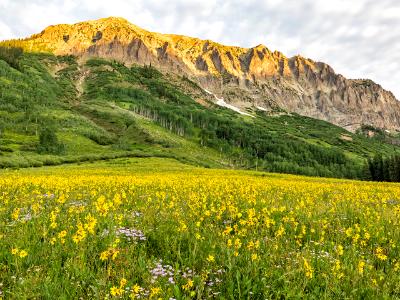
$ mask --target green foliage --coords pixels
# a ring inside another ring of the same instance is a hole
[[[145,66],[141,68],[134,67],[135,70],[143,77],[147,79],[158,79],[162,77],[162,74],[156,69],[150,65],[151,66]]]
[[[15,69],[19,69],[20,67],[19,63],[19,59],[21,56],[23,52],[24,51],[20,48],[16,48],[2,47],[0,45],[0,59],[6,61],[9,65]]]
[[[369,180],[378,181],[396,182],[400,182],[400,155],[394,155],[388,158],[384,158],[379,154],[372,158],[368,159],[364,167],[365,171],[365,179]]]
[[[127,67],[121,63],[98,58],[89,59],[84,65],[79,65],[74,57],[23,53],[18,57],[19,71],[0,59],[0,128],[6,135],[0,138],[0,144],[11,151],[1,151],[3,158],[20,156],[33,157],[35,152],[57,154],[57,158],[20,160],[20,166],[61,163],[78,161],[85,156],[91,160],[134,153],[140,155],[145,152],[158,156],[172,156],[190,163],[212,166],[224,166],[318,176],[357,178],[367,178],[369,173],[363,163],[366,157],[379,153],[385,156],[390,156],[398,152],[398,147],[386,143],[386,139],[366,138],[363,133],[353,134],[329,123],[293,114],[281,114],[277,116],[271,116],[259,111],[256,118],[244,117],[230,110],[216,106],[206,108],[198,103],[186,92],[177,87],[184,85],[199,93],[200,87],[185,77],[170,79],[151,66],[141,67],[137,66]],[[55,130],[45,130],[48,119],[53,119],[52,126]],[[19,166],[16,162],[11,166]]]
[[[38,151],[39,153],[56,154],[61,154],[63,153],[65,149],[63,144],[59,142],[56,134],[56,130],[54,126],[46,126],[42,128],[41,129],[39,135],[39,140]]]
[[[99,58],[93,58],[91,59],[86,62],[86,66],[91,67],[97,67],[105,65],[109,65],[110,64],[109,61]]]
[[[357,178],[363,177],[362,157],[370,155],[371,151],[394,151],[376,141],[368,143],[366,138],[360,135],[352,135],[353,142],[346,141],[340,136],[350,134],[342,129],[329,123],[295,115],[275,117],[268,117],[263,113],[259,113],[258,118],[252,122],[244,121],[242,117],[228,110],[218,109],[207,109],[197,103],[164,78],[157,70],[148,66],[142,68],[135,66],[130,69],[122,65],[117,66],[111,62],[107,63],[112,69],[97,68],[87,82],[87,90],[85,96],[88,102],[94,99],[107,102],[111,101],[127,104],[134,113],[145,117],[176,134],[198,142],[200,146],[210,147],[231,157],[233,164],[270,171],[319,176]],[[350,157],[346,152],[351,152],[360,156],[359,160]],[[107,65],[106,61],[102,61],[102,66]],[[88,65],[95,65],[90,60]]]

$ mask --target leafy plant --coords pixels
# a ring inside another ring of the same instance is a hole
[[[65,148],[64,144],[60,143],[56,134],[56,127],[47,125],[42,128],[41,129],[39,135],[39,140],[38,151],[39,153],[56,154],[62,154],[65,150]]]

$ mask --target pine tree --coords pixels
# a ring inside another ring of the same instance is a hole
[[[39,153],[60,154],[65,151],[64,150],[64,145],[58,141],[58,140],[55,127],[47,125],[47,126],[42,127],[39,134],[39,142],[38,151]]]
[[[390,182],[391,181],[390,172],[390,160],[388,159],[383,159],[382,162],[382,181]]]
[[[363,180],[369,181],[374,179],[373,178],[371,172],[371,164],[370,160],[368,160],[364,163],[361,176],[362,181]]]

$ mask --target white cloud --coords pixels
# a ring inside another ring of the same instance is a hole
[[[316,11],[323,14],[336,14],[334,13],[343,14],[348,14],[353,15],[360,12],[364,7],[366,1],[362,0],[336,0],[334,1],[314,1]]]
[[[228,0],[224,1],[216,0],[57,0],[0,0],[0,39],[15,37],[24,37],[41,30],[50,24],[69,23],[90,19],[95,19],[112,15],[124,17],[133,23],[152,31],[190,35],[206,39],[210,38],[223,43],[248,47],[263,43],[273,50],[279,50],[288,56],[300,54],[318,61],[327,62],[340,73],[351,78],[371,78],[396,94],[400,99],[400,17],[400,0],[330,0]]]
[[[7,25],[0,21],[0,40],[9,39],[13,37],[12,31],[11,30]]]

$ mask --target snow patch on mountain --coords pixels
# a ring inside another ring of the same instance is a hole
[[[210,91],[206,89],[204,89],[205,92],[209,94],[214,96],[217,101],[216,104],[222,107],[224,107],[232,110],[242,115],[244,115],[249,116],[254,118],[254,116],[245,112],[241,111],[239,108],[225,102],[226,101],[222,98],[217,97],[215,94]]]

